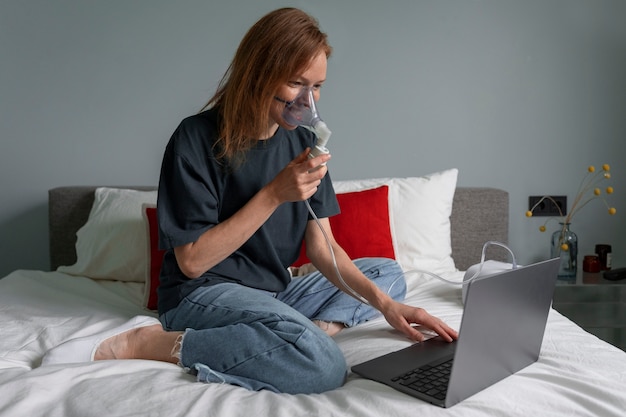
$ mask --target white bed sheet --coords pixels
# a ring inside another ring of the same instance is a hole
[[[16,271],[0,281],[0,416],[62,416],[66,417],[111,416],[309,416],[410,416],[421,415],[496,416],[561,415],[624,416],[626,408],[626,353],[589,334],[555,311],[551,310],[539,361],[523,370],[447,410],[433,406],[352,374],[340,389],[317,395],[293,395],[248,391],[234,386],[198,383],[176,365],[142,360],[97,362],[81,364],[39,367],[43,355],[50,348],[70,338],[86,335],[117,326],[135,314],[148,314],[141,306],[142,284],[99,281],[54,272]],[[345,354],[349,365],[407,346],[411,343],[389,327],[382,318],[340,333],[335,339]],[[425,308],[458,329],[461,315],[460,289],[427,277],[411,276],[407,302]],[[449,278],[460,279],[460,273],[450,273]]]

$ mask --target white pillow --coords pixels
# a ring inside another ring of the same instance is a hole
[[[146,255],[148,248],[148,238],[142,212],[142,204],[147,203],[156,204],[157,191],[141,191],[101,187],[96,189],[94,202],[86,224],[81,227],[77,233],[76,251],[77,255],[77,262],[70,266],[60,266],[57,271],[73,275],[84,276],[96,279],[145,282],[146,273]]]
[[[424,270],[438,274],[457,270],[451,255],[451,233],[450,218],[458,174],[458,169],[451,169],[420,177],[394,178],[384,178],[360,180],[333,181],[336,193],[354,191],[372,188],[385,184],[389,186],[389,204],[392,239],[397,260],[405,271],[414,270]],[[367,230],[363,230],[364,238],[376,238],[367,236]]]

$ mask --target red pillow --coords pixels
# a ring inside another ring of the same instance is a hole
[[[158,248],[158,227],[156,207],[152,206],[144,206],[144,214],[147,221],[149,236],[149,248],[148,275],[146,278],[146,284],[144,298],[144,303],[145,307],[151,310],[156,310],[158,305],[157,290],[160,282],[159,277],[163,258],[165,251]]]
[[[366,257],[381,257],[395,259],[395,255],[390,228],[388,197],[389,186],[384,185],[377,188],[337,194],[338,203],[341,209],[341,213],[330,218],[330,223],[335,239],[346,252],[351,259]],[[303,243],[299,259],[292,265],[297,267],[309,262],[305,254],[305,248]]]
[[[382,257],[395,259],[390,227],[388,201],[388,185],[372,189],[336,194],[341,209],[341,213],[330,218],[330,222],[334,237],[347,253],[351,259],[366,257]],[[148,309],[156,310],[158,301],[157,294],[157,289],[159,285],[159,277],[164,251],[158,249],[158,226],[155,206],[145,206],[144,210],[148,225],[149,235],[149,264],[144,303]],[[303,243],[300,258],[292,265],[297,266],[310,262],[305,254],[305,249]]]

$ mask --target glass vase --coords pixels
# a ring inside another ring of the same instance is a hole
[[[560,223],[561,228],[552,234],[551,245],[551,258],[560,257],[560,265],[558,275],[558,280],[572,281],[576,281],[577,267],[578,243],[577,235],[570,230],[570,223]]]

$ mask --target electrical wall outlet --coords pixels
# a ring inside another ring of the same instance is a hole
[[[533,210],[533,216],[546,216],[553,217],[567,214],[567,196],[550,196],[543,199]],[[529,196],[529,211],[545,196]]]

